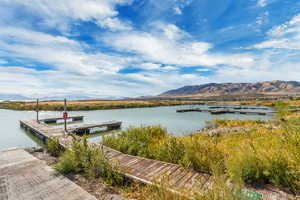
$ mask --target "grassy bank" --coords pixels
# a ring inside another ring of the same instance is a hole
[[[219,101],[212,101],[208,102],[200,101],[195,101],[173,100],[81,100],[79,101],[68,101],[68,110],[71,111],[99,110],[110,109],[133,108],[155,107],[164,106],[189,105],[196,105],[203,104],[214,105],[218,104],[237,105],[252,105],[263,106],[276,107],[278,102],[274,100],[254,101],[225,101],[227,102]],[[31,102],[17,101],[15,102],[5,101],[0,103],[0,109],[23,110],[36,110],[36,102]],[[64,111],[64,101],[41,101],[39,104],[39,109],[47,111]],[[289,104],[291,109],[296,108],[300,108],[300,100],[286,100],[285,103]]]
[[[235,184],[242,185],[246,184],[255,185],[259,185],[270,184],[282,188],[288,189],[296,194],[300,189],[300,115],[296,113],[289,113],[285,111],[291,106],[284,103],[277,103],[278,115],[278,120],[268,122],[245,120],[218,120],[213,122],[216,127],[246,127],[237,133],[233,132],[225,135],[211,137],[198,133],[183,137],[174,137],[161,127],[157,126],[136,128],[130,128],[116,136],[108,136],[103,141],[104,144],[125,153],[175,163],[201,171],[207,172],[217,177],[224,176]]]
[[[71,111],[97,110],[111,109],[132,108],[157,107],[162,106],[190,105],[201,104],[204,102],[194,101],[188,101],[166,100],[84,100],[82,101],[68,101],[68,110]],[[23,110],[36,110],[36,102],[0,102],[0,109]],[[41,101],[39,104],[39,109],[47,111],[64,111],[64,101]]]
[[[193,191],[180,191],[181,195],[176,194],[168,190],[168,181],[162,182],[157,185],[146,185],[138,182],[134,182],[128,179],[119,172],[117,165],[111,165],[103,153],[99,146],[89,146],[85,137],[82,138],[74,138],[71,149],[65,151],[61,149],[57,140],[53,139],[48,141],[47,146],[48,153],[53,156],[56,156],[58,161],[54,164],[54,168],[59,172],[67,176],[77,174],[85,177],[86,181],[94,183],[101,182],[105,182],[106,187],[111,187],[113,191],[117,191],[125,197],[132,199],[143,200],[167,200],[171,199],[176,200],[186,200],[190,199],[201,200],[230,200],[239,199],[233,193],[233,189],[228,187],[225,182],[225,179],[216,178],[214,179],[212,188],[208,190],[205,194],[194,193]],[[94,189],[91,193],[97,193]]]

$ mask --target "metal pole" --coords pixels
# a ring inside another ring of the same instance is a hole
[[[39,124],[39,99],[37,99],[36,104],[36,119]]]
[[[67,120],[68,119],[64,118],[64,127],[66,133],[67,131]],[[67,112],[67,102],[65,98],[64,101],[64,112]]]

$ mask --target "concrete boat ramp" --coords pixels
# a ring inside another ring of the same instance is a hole
[[[45,162],[36,158],[24,150],[19,149],[0,151],[0,200],[96,200],[96,198],[68,179],[54,171],[51,167],[47,166]]]

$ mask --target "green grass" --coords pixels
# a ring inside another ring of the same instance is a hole
[[[58,156],[63,152],[63,148],[60,144],[58,138],[49,138],[46,143],[46,148],[48,152],[49,153],[53,156],[57,157]]]
[[[115,136],[106,136],[103,141],[104,144],[125,153],[164,161],[187,166],[199,171],[207,172],[215,176],[225,176],[234,183],[239,185],[248,184],[269,184],[283,188],[287,188],[291,191],[296,192],[300,192],[300,130],[298,125],[300,124],[300,115],[294,114],[287,114],[284,110],[279,112],[278,120],[266,122],[256,120],[254,121],[248,120],[244,121],[240,120],[219,120],[214,122],[219,127],[234,127],[238,126],[247,127],[238,133],[234,132],[219,136],[214,137],[202,135],[201,133],[183,137],[175,137],[170,134],[160,126],[155,126],[135,128],[130,128]]]
[[[88,145],[86,137],[81,138],[83,139],[74,139],[71,149],[64,152],[61,156],[58,162],[55,167],[56,170],[63,174],[76,173],[80,173],[84,175],[88,178],[97,178],[102,177],[108,184],[113,185],[126,185],[127,179],[119,172],[117,167],[110,164],[106,158],[100,146],[94,146]]]

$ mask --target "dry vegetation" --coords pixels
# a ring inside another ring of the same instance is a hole
[[[195,104],[203,104],[203,102],[193,101],[188,101],[166,100],[84,100],[80,101],[68,101],[68,111],[95,110],[108,109],[131,108],[153,107],[162,106],[188,105]],[[36,110],[36,102],[0,102],[0,109],[25,110]],[[60,111],[64,110],[64,101],[41,101],[39,104],[39,109],[42,110],[56,111]]]
[[[171,135],[164,129],[158,126],[135,128],[131,128],[123,132],[117,136],[108,136],[103,141],[105,145],[109,146],[125,153],[131,154],[178,164],[203,172],[207,172],[216,177],[226,177],[226,179],[237,185],[261,185],[270,184],[277,187],[291,191],[295,194],[300,192],[300,114],[286,112],[290,105],[283,103],[276,103],[278,114],[278,120],[273,121],[229,120],[220,120],[214,121],[215,127],[246,127],[238,133],[229,133],[225,135],[211,137],[200,133],[193,134],[183,137],[175,137]]]

